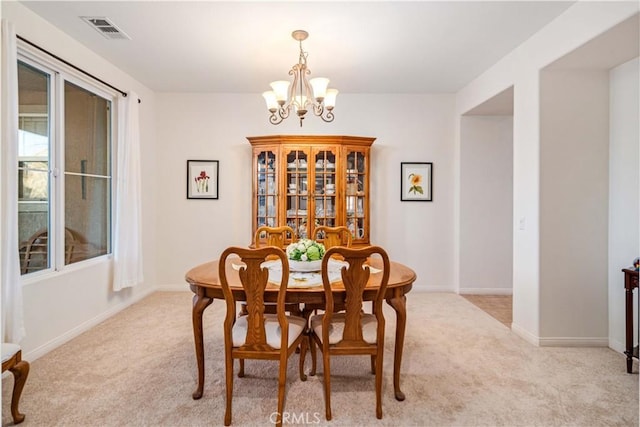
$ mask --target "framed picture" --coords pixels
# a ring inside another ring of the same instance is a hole
[[[433,164],[430,162],[401,162],[401,201],[432,201],[433,173]]]
[[[187,160],[187,199],[218,199],[219,162],[216,160]]]

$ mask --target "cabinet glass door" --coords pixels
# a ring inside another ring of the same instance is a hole
[[[337,225],[336,221],[337,201],[336,191],[337,186],[336,177],[337,157],[335,149],[320,149],[313,152],[314,170],[314,222],[314,226],[324,225],[333,227]]]
[[[301,149],[290,149],[285,153],[287,166],[286,177],[286,225],[290,226],[293,230],[297,239],[306,238],[309,236],[309,210],[311,207],[309,201],[309,192],[314,189],[309,187],[310,178],[309,174],[310,164],[309,152]]]
[[[277,214],[278,213],[277,206],[277,170],[276,153],[272,151],[264,151],[258,153],[256,157],[257,179],[257,185],[256,204],[257,208],[256,217],[256,228],[263,226],[267,226],[274,227],[278,225]]]
[[[354,241],[367,238],[368,234],[368,223],[366,215],[368,203],[367,196],[367,189],[365,188],[366,178],[366,157],[364,152],[356,151],[348,151],[346,158],[346,179],[345,202],[346,224],[347,228],[351,231]]]

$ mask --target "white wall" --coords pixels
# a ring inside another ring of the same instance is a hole
[[[541,74],[540,95],[540,326],[541,344],[608,344],[607,269],[609,142],[609,101],[608,72],[604,70],[546,70]]]
[[[164,242],[158,246],[158,270],[159,284],[174,288],[185,288],[184,274],[190,267],[215,258],[229,245],[248,245],[251,241],[251,148],[245,136],[280,134],[323,134],[368,136],[377,138],[372,147],[371,164],[371,241],[386,248],[392,259],[401,261],[417,272],[416,289],[453,290],[453,138],[454,97],[450,95],[364,95],[339,94],[334,123],[328,124],[313,116],[307,117],[302,129],[293,117],[276,127],[268,123],[266,110],[259,94],[246,95],[184,94],[158,94],[158,146],[163,148],[158,154],[159,177],[156,185],[163,190],[158,202],[157,215],[158,233]],[[219,200],[186,200],[185,170],[187,159],[208,159],[220,161],[220,181]],[[400,202],[400,165],[401,161],[428,161],[434,164],[434,202]]]
[[[608,244],[609,254],[608,288],[609,310],[609,346],[621,352],[625,349],[625,335],[624,307],[625,295],[622,269],[630,267],[633,260],[640,255],[640,110],[639,59],[637,58],[611,70],[610,75],[610,130],[609,161],[609,240]],[[637,313],[637,298],[633,298],[635,306],[634,312]],[[633,335],[637,345],[637,334]],[[637,329],[637,315],[634,320]]]
[[[72,266],[63,273],[55,272],[37,280],[29,279],[23,286],[24,298],[26,337],[22,343],[25,360],[33,360],[103,320],[152,291],[156,281],[155,254],[156,244],[155,200],[158,187],[154,184],[156,174],[154,100],[153,92],[54,27],[17,2],[2,2],[2,17],[14,23],[17,34],[121,89],[136,91],[142,100],[140,108],[140,121],[143,193],[142,206],[144,218],[143,233],[144,267],[145,283],[135,288],[115,293],[111,291],[111,260],[106,258]]]
[[[539,71],[547,65],[638,12],[638,2],[578,2],[564,13],[458,92],[456,99],[456,114],[458,118],[466,112],[509,87],[514,85],[514,207],[513,212],[514,226],[513,319],[512,330],[531,342],[538,345],[540,334],[539,255],[540,249],[538,216],[540,208],[539,201],[539,177],[540,173],[539,156],[539,93]],[[459,153],[460,139],[457,131],[455,152]],[[573,307],[571,299],[560,301],[566,307]],[[524,223],[524,230],[515,226]],[[454,262],[459,265],[459,257]],[[459,185],[456,189],[459,198]],[[459,216],[459,209],[454,213]]]
[[[513,242],[512,218],[513,198],[513,116],[462,116],[461,121],[460,187],[460,284],[459,293],[464,294],[475,294],[508,295],[512,294],[513,262],[512,254]]]

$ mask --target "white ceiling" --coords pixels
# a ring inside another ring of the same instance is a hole
[[[302,45],[308,53],[308,65],[312,75],[331,78],[331,85],[344,93],[429,93],[456,92],[568,8],[574,1],[468,1],[358,2],[186,1],[23,1],[24,5],[155,91],[162,92],[196,92],[257,93],[267,90],[269,81],[286,79],[288,70],[298,59],[298,44],[290,37],[293,30],[304,29],[311,35]],[[81,16],[107,17],[133,40],[108,40],[82,20]]]

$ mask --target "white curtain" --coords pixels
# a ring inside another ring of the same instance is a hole
[[[129,91],[128,96],[119,98],[118,113],[120,117],[117,146],[116,189],[115,201],[116,205],[114,241],[114,269],[113,288],[115,292],[127,287],[131,287],[143,281],[142,247],[141,240],[141,179],[138,94]]]
[[[0,271],[2,294],[2,334],[3,342],[19,343],[25,336],[23,312],[23,302],[18,244],[18,111],[17,52],[15,30],[12,23],[2,18],[1,85],[1,138],[0,165]]]

